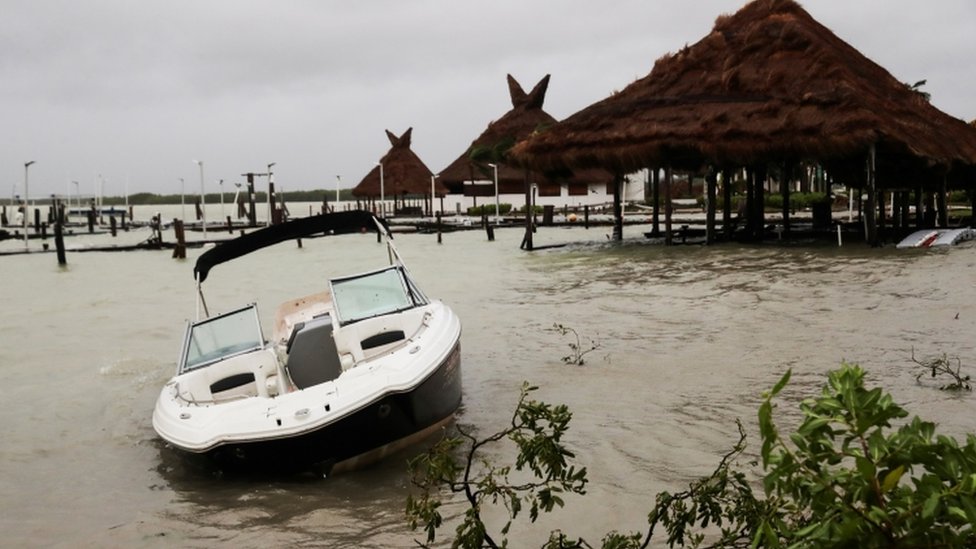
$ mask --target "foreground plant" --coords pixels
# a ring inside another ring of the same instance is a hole
[[[790,371],[765,395],[758,411],[762,467],[762,497],[757,496],[746,472],[736,469],[747,438],[739,425],[739,440],[711,474],[690,484],[686,491],[658,493],[644,534],[610,532],[602,541],[602,548],[647,548],[660,527],[669,547],[976,547],[976,437],[969,435],[962,446],[953,438],[937,434],[934,424],[909,415],[879,388],[869,389],[864,386],[864,371],[856,365],[845,364],[831,373],[820,395],[801,402],[802,422],[796,430],[783,438],[774,421],[775,399],[789,382]],[[564,502],[556,496],[563,492],[584,493],[585,471],[566,464],[573,454],[560,443],[571,415],[566,408],[526,400],[533,388],[525,385],[511,427],[481,441],[467,434],[447,438],[411,464],[421,496],[408,500],[407,513],[412,527],[424,526],[431,544],[441,524],[439,487],[464,494],[470,506],[456,532],[452,547],[478,548],[507,546],[506,538],[496,543],[480,516],[485,505],[504,504],[511,518],[500,531],[505,536],[524,502],[531,506],[530,519]],[[478,451],[486,445],[507,439],[517,444],[516,470],[530,470],[537,480],[518,484],[508,482],[511,466],[500,467],[478,457]],[[542,547],[591,547],[586,541],[554,531]]]

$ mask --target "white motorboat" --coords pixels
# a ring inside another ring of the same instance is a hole
[[[957,228],[953,229],[925,229],[913,232],[896,245],[897,248],[923,248],[947,246],[959,244],[966,241],[976,239],[976,230],[969,228]]]
[[[219,468],[287,472],[311,468],[328,473],[372,461],[423,438],[451,420],[461,401],[460,320],[446,304],[426,297],[406,270],[385,223],[365,211],[352,211],[304,218],[262,229],[220,245],[202,254],[195,264],[199,308],[206,317],[188,323],[175,376],[162,389],[153,414],[153,427],[163,440],[184,453],[203,456]],[[364,273],[330,279],[327,290],[289,301],[278,307],[271,340],[264,337],[255,303],[208,317],[201,287],[213,267],[261,248],[293,238],[361,232],[374,229],[386,239],[390,264]]]

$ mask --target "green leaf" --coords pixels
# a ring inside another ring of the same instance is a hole
[[[897,468],[889,472],[885,477],[882,483],[882,493],[889,493],[898,483],[905,471],[905,466],[900,464]]]
[[[788,369],[784,374],[779,381],[773,388],[769,395],[770,397],[775,396],[786,386],[789,381],[791,377],[792,370]]]
[[[932,493],[926,500],[923,506],[922,513],[922,517],[925,519],[929,519],[934,516],[939,503],[940,497],[940,493]]]

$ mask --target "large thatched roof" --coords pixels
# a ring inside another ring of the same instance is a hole
[[[877,144],[879,171],[886,165],[890,177],[918,175],[936,164],[946,169],[956,164],[976,164],[976,133],[973,128],[931,106],[923,95],[904,84],[817,22],[793,0],[754,0],[734,15],[718,17],[713,31],[697,43],[658,60],[650,73],[617,93],[518,144],[511,153],[522,162],[539,169],[601,167],[624,173],[654,165],[693,169],[708,165],[742,166],[782,160],[811,160],[863,173],[865,153],[872,143]]]
[[[383,193],[388,197],[404,195],[430,195],[432,172],[410,148],[411,142],[412,128],[408,128],[401,137],[397,137],[387,129],[386,133],[391,143],[391,148],[379,161],[383,168]],[[353,190],[353,195],[359,197],[379,197],[381,193],[380,165],[373,167]],[[449,191],[438,181],[435,187],[435,193],[439,196],[445,195]]]
[[[509,165],[507,151],[517,142],[535,132],[556,123],[556,119],[542,109],[551,75],[544,76],[528,94],[511,75],[507,75],[507,82],[513,108],[491,124],[478,136],[460,156],[440,172],[438,179],[455,192],[461,192],[465,181],[493,179],[494,173],[489,164],[497,164],[499,185],[501,193],[520,192],[524,189],[525,168]],[[600,170],[588,170],[559,179],[571,183],[582,184],[587,182],[604,183],[611,179],[610,175]],[[542,185],[558,187],[558,181],[552,181],[536,173],[533,178]]]

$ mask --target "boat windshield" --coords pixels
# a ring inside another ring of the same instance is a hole
[[[336,279],[331,282],[333,299],[340,325],[345,325],[369,318],[401,311],[425,304],[426,300],[409,281],[401,268],[391,267],[383,270],[343,279]]]
[[[180,373],[210,364],[227,357],[258,349],[263,346],[263,337],[257,312],[256,306],[252,305],[198,322],[189,324],[185,338],[183,351],[179,368]]]

